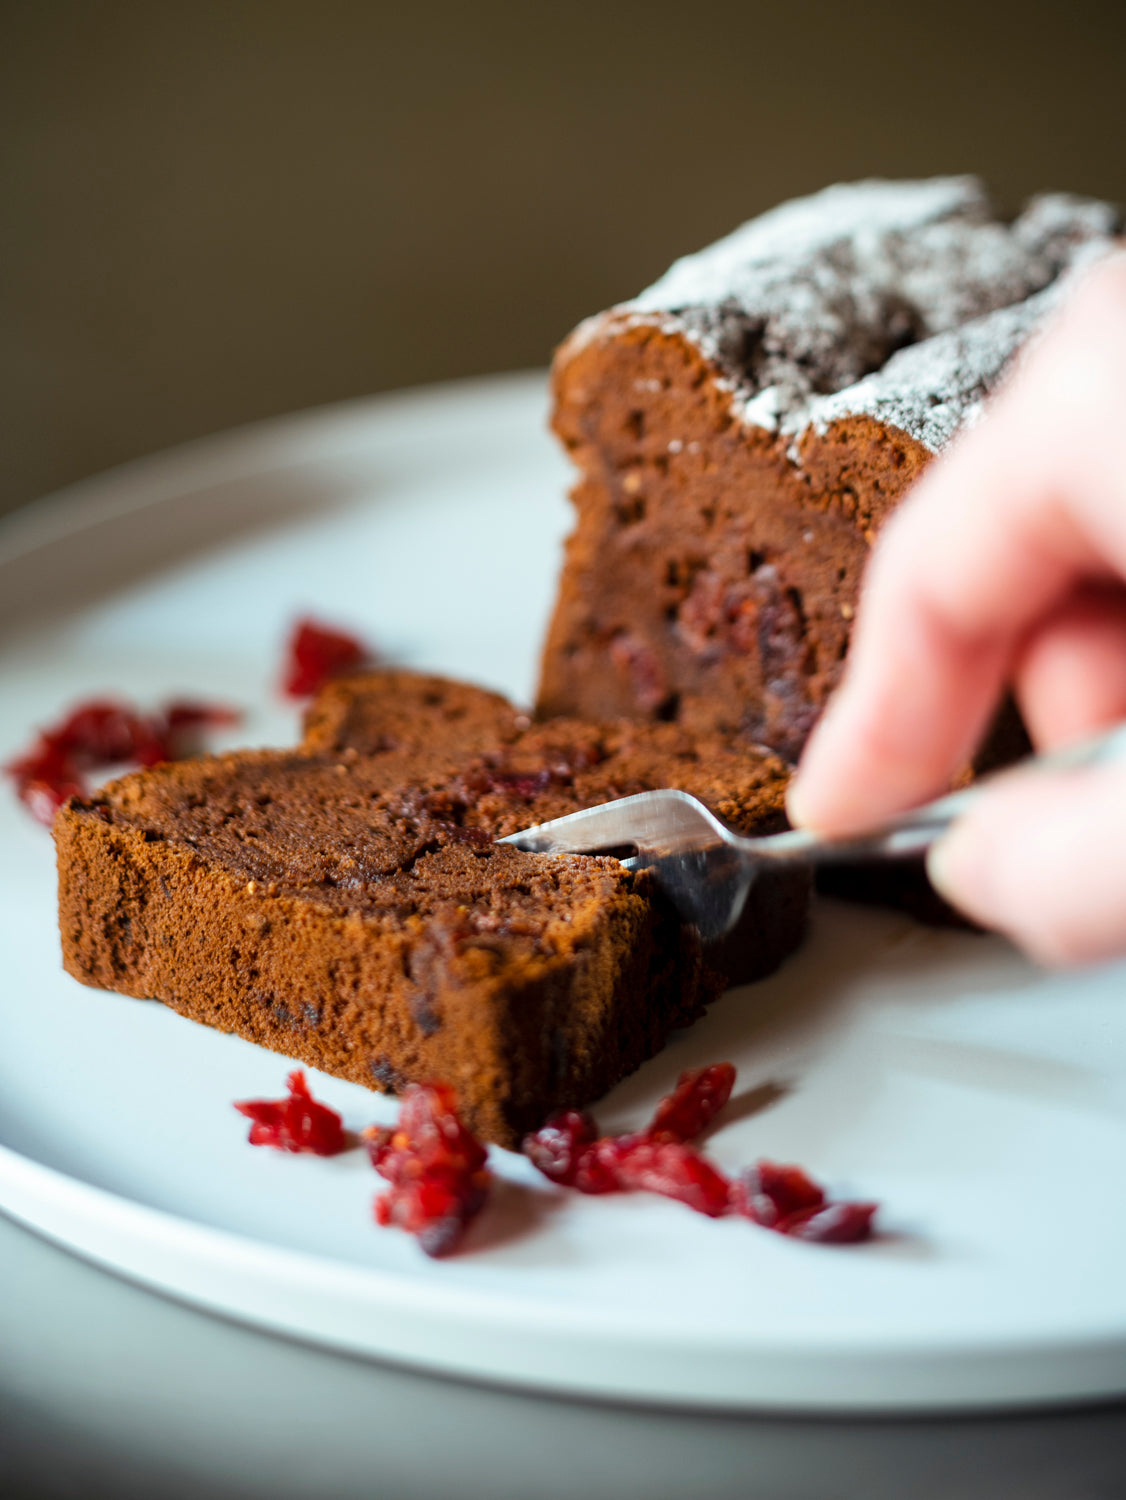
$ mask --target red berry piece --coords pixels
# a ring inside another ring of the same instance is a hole
[[[232,706],[187,699],[174,699],[167,704],[163,713],[166,740],[171,752],[169,758],[178,759],[198,749],[199,733],[204,729],[229,727],[241,721],[241,712]]]
[[[529,799],[539,795],[553,785],[565,784],[571,779],[568,772],[546,767],[534,772],[523,772],[491,768],[465,777],[466,789],[471,793],[476,790],[478,795],[486,793],[496,793]]]
[[[83,792],[79,769],[73,756],[47,733],[40,735],[29,751],[5,765],[4,770],[14,780],[17,795],[37,820],[50,827],[57,811],[71,796],[80,796]]]
[[[695,1139],[706,1129],[730,1098],[736,1075],[735,1066],[725,1062],[682,1073],[673,1092],[660,1101],[647,1133],[651,1139],[686,1142]]]
[[[165,718],[169,729],[173,734],[185,729],[208,727],[227,727],[237,724],[242,716],[240,710],[231,706],[184,699],[174,699],[165,708]]]
[[[762,1227],[778,1228],[783,1220],[801,1212],[819,1208],[825,1201],[824,1190],[798,1166],[783,1165],[761,1160],[732,1185],[732,1210],[750,1218]]]
[[[21,783],[17,789],[20,798],[36,820],[48,827],[52,827],[59,808],[73,796],[82,796],[83,789],[79,784],[62,779],[51,781],[39,779],[29,779]]]
[[[91,700],[76,707],[58,727],[48,733],[49,738],[84,765],[102,766],[138,758],[138,750],[149,745],[160,728],[127,704],[109,700]]]
[[[145,715],[123,702],[107,699],[92,699],[78,705],[56,725],[40,733],[30,750],[3,768],[16,782],[17,794],[36,818],[50,826],[57,811],[71,796],[85,795],[84,774],[126,762],[147,766],[179,757],[183,748],[178,739],[189,728],[235,721],[237,714],[231,709],[176,701],[162,714]]]
[[[802,1210],[783,1219],[776,1227],[780,1233],[815,1243],[830,1244],[856,1243],[869,1239],[873,1232],[873,1221],[878,1205],[870,1202],[837,1202]]]
[[[250,1144],[296,1153],[311,1153],[322,1156],[335,1155],[347,1148],[348,1140],[339,1114],[312,1098],[303,1070],[296,1069],[287,1076],[288,1097],[280,1100],[256,1100],[236,1102],[234,1107],[252,1121],[248,1137]]]
[[[400,1228],[415,1236],[426,1254],[442,1257],[456,1248],[468,1226],[486,1203],[490,1178],[486,1166],[487,1150],[462,1123],[456,1111],[456,1095],[446,1084],[411,1085],[405,1093],[398,1126],[393,1130],[378,1129],[365,1133],[373,1166],[390,1184],[390,1189],[375,1200],[376,1223]]]
[[[284,692],[293,697],[311,696],[331,678],[358,667],[370,656],[361,642],[353,636],[323,625],[309,618],[299,620],[290,637],[283,679]]]
[[[723,1063],[683,1073],[672,1093],[661,1101],[646,1132],[599,1138],[594,1120],[581,1111],[562,1111],[524,1139],[523,1150],[535,1166],[553,1182],[587,1193],[646,1191],[664,1195],[712,1218],[737,1213],[768,1229],[813,1243],[836,1244],[855,1243],[871,1236],[875,1203],[828,1203],[823,1188],[800,1167],[761,1160],[733,1183],[688,1142],[708,1127],[729,1099],[735,1079],[734,1065]],[[395,1148],[385,1131],[370,1146],[377,1165]]]
[[[30,748],[21,755],[4,764],[4,771],[16,781],[18,787],[36,780],[50,784],[59,781],[65,772],[69,774],[73,772],[68,755],[61,746],[56,745],[46,734],[40,734]]]
[[[430,1169],[413,1179],[401,1182],[376,1198],[374,1210],[376,1222],[384,1227],[397,1227],[415,1236],[424,1252],[433,1257],[442,1257],[456,1249],[469,1223],[484,1206],[488,1184],[480,1179],[468,1184],[459,1174]]]
[[[626,1137],[604,1143],[618,1183],[623,1189],[653,1192],[673,1199],[705,1215],[717,1217],[728,1212],[730,1184],[727,1179],[699,1153],[687,1144]]]
[[[856,1243],[870,1238],[877,1205],[869,1202],[832,1202],[827,1200],[823,1189],[800,1168],[761,1161],[731,1185],[731,1210],[750,1218],[761,1226],[785,1235],[813,1243],[832,1244]]]
[[[610,661],[627,683],[639,708],[648,712],[659,708],[670,697],[665,671],[655,651],[634,635],[620,634],[611,639],[608,650]]]
[[[467,1174],[477,1171],[485,1165],[487,1150],[462,1123],[457,1112],[456,1093],[443,1082],[409,1086],[404,1097],[397,1135],[406,1134],[413,1154],[426,1165]]]
[[[361,1131],[360,1136],[367,1149],[373,1167],[383,1175],[389,1175],[381,1170],[383,1165],[390,1160],[392,1149],[392,1142],[395,1132],[389,1128],[370,1126]]]
[[[538,1169],[553,1182],[590,1194],[611,1192],[619,1189],[613,1167],[604,1163],[595,1149],[598,1140],[596,1124],[589,1115],[578,1111],[567,1111],[548,1120],[540,1130],[527,1136],[522,1144],[524,1152]]]

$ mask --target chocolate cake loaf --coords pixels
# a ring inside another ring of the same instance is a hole
[[[1120,220],[1109,205],[1062,195],[1035,198],[1011,224],[997,218],[977,181],[963,177],[920,182],[842,184],[764,215],[673,268],[637,299],[584,322],[560,348],[554,366],[554,427],[580,472],[573,494],[577,514],[543,662],[537,713],[601,718],[626,715],[745,735],[795,760],[843,666],[863,563],[881,524],[926,462],[972,420],[1018,348],[1034,332],[1076,272],[1109,247]]]
[[[410,1080],[439,1077],[454,1085],[468,1122],[490,1139],[512,1146],[550,1112],[595,1099],[662,1045],[671,1028],[689,1022],[724,986],[737,963],[745,974],[766,972],[798,944],[803,930],[809,888],[800,873],[757,884],[742,933],[741,950],[701,951],[643,875],[631,875],[615,859],[535,857],[492,842],[496,836],[599,800],[656,785],[687,785],[747,830],[774,828],[781,820],[786,771],[781,762],[748,746],[725,747],[676,726],[556,724],[518,732],[511,706],[467,696],[471,755],[449,770],[450,743],[426,728],[427,717],[457,696],[446,690],[392,729],[395,711],[418,686],[377,675],[329,689],[310,714],[310,738],[339,738],[330,713],[342,704],[357,743],[322,751],[253,751],[160,766],[122,778],[86,800],[67,803],[56,819],[63,953],[66,970],[84,983],[162,1001],[181,1013],[368,1086],[394,1091]],[[485,751],[480,713],[494,712],[502,735]]]

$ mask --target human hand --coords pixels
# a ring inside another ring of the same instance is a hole
[[[1126,254],[1116,254],[1092,272],[999,394],[986,418],[936,461],[882,531],[868,567],[844,683],[808,743],[789,801],[793,820],[831,834],[855,831],[939,793],[971,758],[1007,685],[1012,687],[1035,745],[1049,749],[1126,717]],[[1126,763],[1067,773],[1021,775],[992,789],[932,850],[928,866],[933,882],[950,901],[984,924],[1004,931],[1035,957],[1051,963],[1079,962],[1126,952]]]

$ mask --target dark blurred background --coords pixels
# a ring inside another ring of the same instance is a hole
[[[1074,0],[1070,5],[965,3],[771,4],[650,0],[646,3],[429,0],[428,4],[298,0],[29,0],[0,4],[0,144],[4,222],[0,242],[0,382],[3,441],[0,510],[118,461],[246,420],[400,385],[544,363],[553,345],[580,316],[637,291],[670,261],[777,201],[842,178],[978,170],[1008,208],[1042,186],[1126,199],[1123,120],[1126,5],[1120,0]]]

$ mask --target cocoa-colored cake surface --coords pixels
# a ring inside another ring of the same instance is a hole
[[[502,744],[528,727],[528,716],[499,694],[468,683],[406,670],[378,669],[328,682],[317,694],[304,715],[303,746],[308,750],[330,752],[350,746],[363,749],[365,754],[397,753],[404,755],[423,752],[428,766],[444,758],[459,762],[474,751]]]
[[[765,832],[785,827],[784,798],[788,770],[778,758],[737,736],[691,730],[688,726],[623,719],[595,721],[562,717],[533,725],[509,705],[495,717],[505,735],[478,733],[465,746],[455,776],[444,775],[441,744],[427,768],[416,773],[410,795],[456,807],[458,820],[499,837],[585,807],[658,787],[677,787],[698,796],[735,828]],[[307,716],[302,752],[320,753],[330,738],[332,748],[366,756],[380,753],[385,745],[384,706],[394,688],[384,673],[361,673],[330,685],[314,702]],[[326,736],[324,726],[340,702],[349,705]]]
[[[640,717],[741,734],[795,759],[841,673],[865,559],[882,523],[932,456],[979,414],[984,399],[1082,267],[1111,246],[1119,217],[1110,206],[1061,194],[1037,198],[1011,224],[998,218],[974,178],[948,178],[925,182],[844,184],[768,213],[672,269],[640,297],[585,322],[560,349],[554,365],[554,427],[580,472],[573,494],[576,516],[544,657],[538,704],[540,716]]]
[[[454,1085],[469,1123],[489,1138],[511,1146],[550,1111],[593,1100],[662,1045],[671,1028],[691,1021],[737,969],[747,977],[771,968],[801,940],[809,885],[800,875],[759,883],[737,949],[703,953],[648,882],[611,859],[534,857],[492,842],[496,835],[646,785],[687,784],[748,829],[778,826],[786,767],[760,751],[699,741],[680,726],[557,724],[519,731],[512,707],[466,698],[474,713],[495,711],[502,736],[486,751],[476,725],[460,769],[450,771],[451,740],[425,721],[436,705],[420,704],[417,724],[378,727],[390,679],[378,674],[330,689],[309,715],[310,739],[324,734],[332,707],[346,702],[354,743],[330,751],[251,751],[155,767],[120,780],[61,811],[56,822],[64,964],[82,982],[164,1002],[181,1013],[368,1086],[394,1091],[408,1080],[441,1077]],[[400,709],[414,687],[400,681],[395,693]]]

